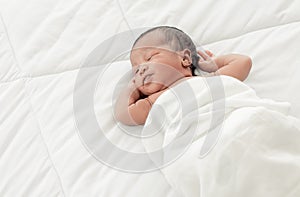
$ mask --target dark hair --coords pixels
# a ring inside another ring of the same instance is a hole
[[[179,29],[175,27],[167,26],[159,26],[152,28],[142,33],[135,41],[133,45],[133,48],[137,42],[143,37],[149,33],[152,32],[157,31],[163,34],[165,43],[169,45],[172,49],[176,51],[180,51],[185,49],[189,49],[191,52],[192,63],[191,65],[192,75],[196,76],[195,75],[195,70],[198,66],[199,56],[198,58],[196,47],[192,40],[186,33]]]

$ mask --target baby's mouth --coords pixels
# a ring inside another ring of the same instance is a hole
[[[147,83],[151,82],[151,76],[154,74],[149,74],[145,75],[145,76],[143,80],[143,85],[147,84]]]

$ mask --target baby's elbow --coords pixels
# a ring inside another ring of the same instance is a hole
[[[248,73],[249,73],[252,67],[252,61],[251,57],[247,56],[246,55],[245,61],[245,65],[248,71]]]
[[[244,56],[243,61],[243,69],[242,67],[243,72],[242,70],[243,75],[240,80],[243,81],[247,78],[249,74],[252,67],[252,59],[248,56]]]
[[[130,119],[130,117],[128,113],[125,113],[125,111],[115,110],[114,116],[115,116],[116,121],[120,122],[121,123],[127,125],[131,125],[129,126],[133,125],[133,123]]]

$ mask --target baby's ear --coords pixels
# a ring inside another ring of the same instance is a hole
[[[182,61],[182,66],[185,67],[190,67],[191,63],[192,65],[191,51],[188,49],[183,49],[185,50],[181,51],[182,58],[181,63]]]

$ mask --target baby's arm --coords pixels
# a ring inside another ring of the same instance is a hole
[[[204,60],[205,62],[210,61],[214,62],[215,64],[216,65],[211,64],[212,68],[209,72],[211,72],[213,76],[214,75],[226,75],[231,76],[240,80],[243,81],[246,79],[249,73],[252,66],[252,62],[250,57],[244,55],[234,54],[223,55],[215,57],[212,54],[211,56],[199,51],[199,53]],[[198,63],[201,65],[201,62]]]
[[[216,63],[218,67],[218,71],[217,69],[216,74],[225,75],[231,76],[236,78],[240,80],[240,81],[244,81],[247,77],[249,73],[252,66],[252,62],[250,57],[244,55],[234,54],[228,54],[230,55],[225,55],[219,56],[215,58],[215,63]]]
[[[132,81],[131,83],[127,89],[126,89],[122,92],[117,100],[115,108],[115,111],[116,119],[124,124],[129,125],[140,125],[145,123],[148,115],[151,109],[152,105],[163,91],[158,92],[151,95],[145,98],[141,98],[141,94],[135,87]]]
[[[151,103],[146,99],[139,99],[142,95],[140,91],[136,89],[133,79],[128,85],[128,87],[123,90],[119,96],[116,102],[115,107],[115,115],[116,119],[124,124],[129,125],[134,125],[143,124],[151,108]]]

